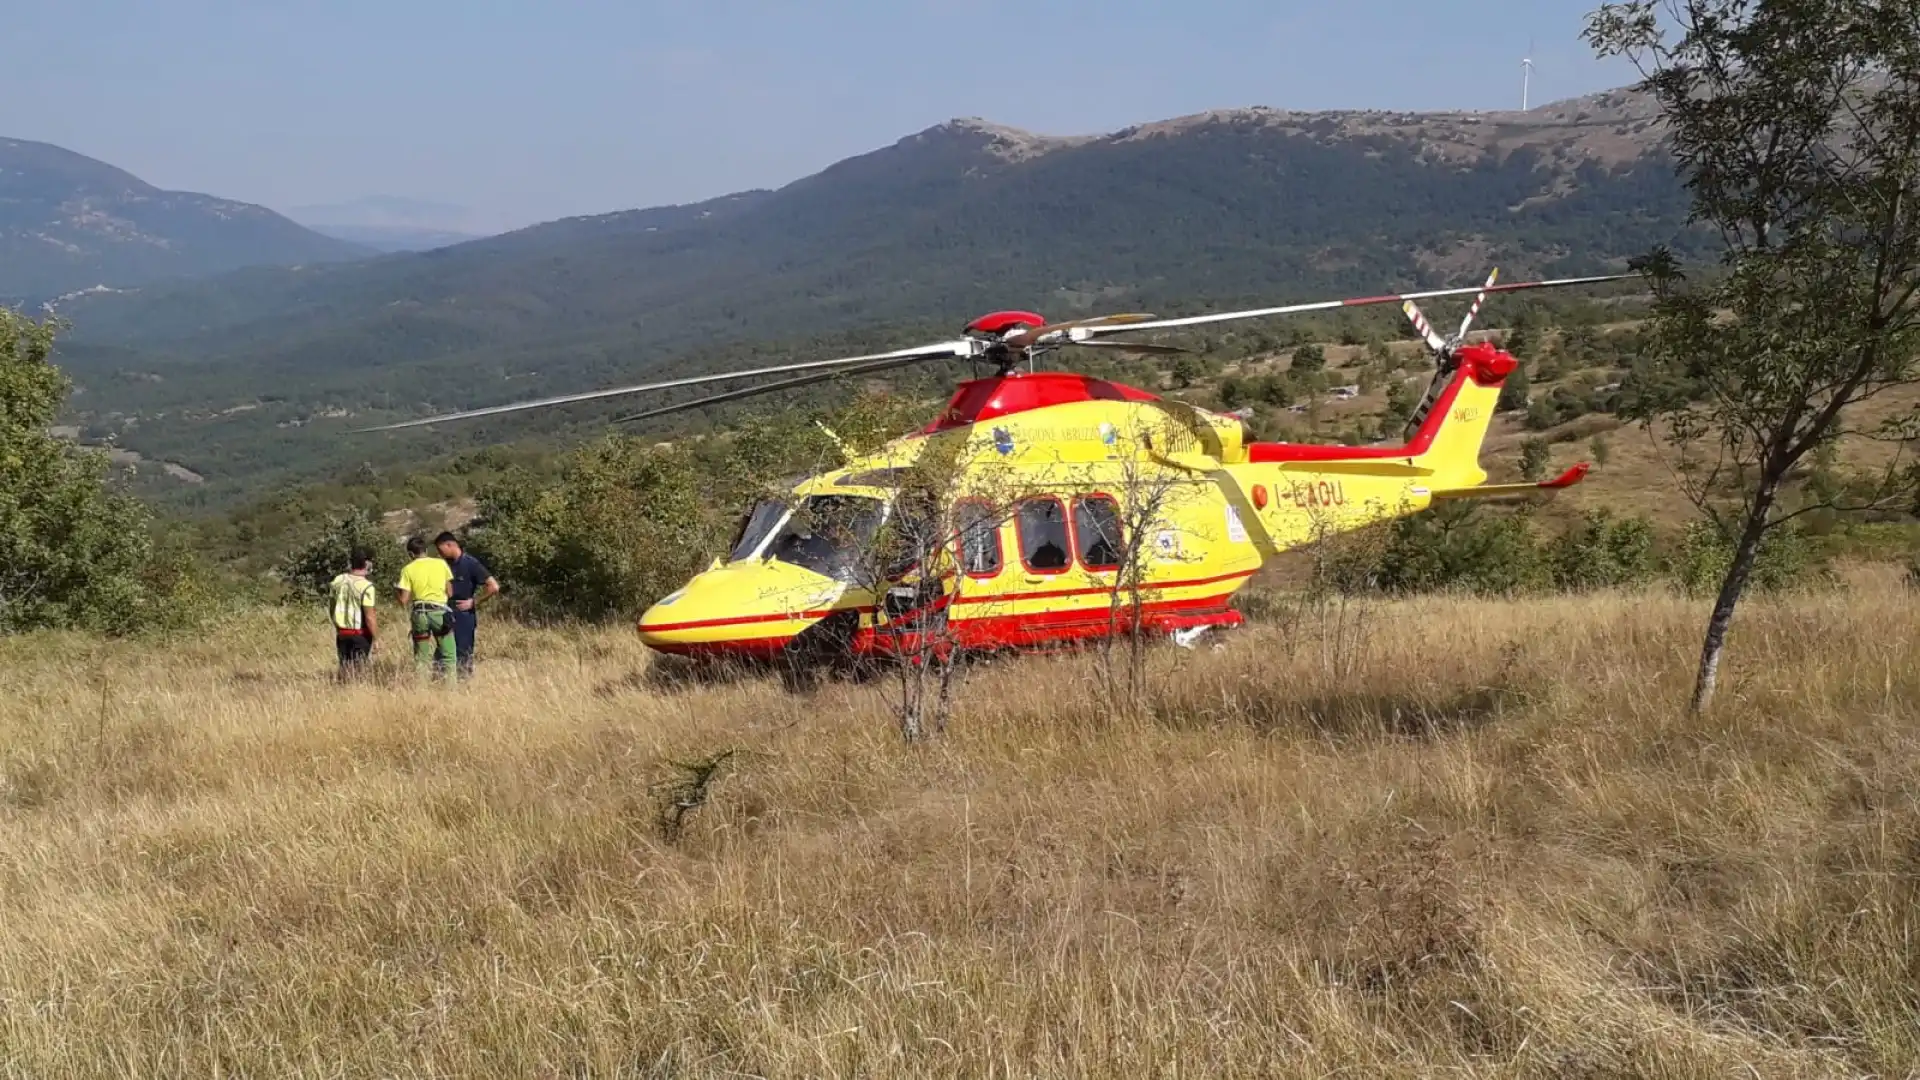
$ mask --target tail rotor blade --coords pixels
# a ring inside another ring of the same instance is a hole
[[[1445,352],[1447,342],[1433,328],[1417,304],[1413,300],[1409,299],[1402,303],[1402,309],[1413,325],[1416,331],[1435,353]]]
[[[1493,268],[1460,325],[1456,340],[1464,339],[1470,325],[1478,314],[1486,299],[1488,292],[1495,284],[1499,272],[1497,267]]]

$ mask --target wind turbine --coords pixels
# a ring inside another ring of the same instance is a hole
[[[1531,56],[1534,42],[1530,39],[1528,51],[1522,62],[1523,72],[1522,112],[1527,111],[1529,106],[1530,77],[1533,64]]]

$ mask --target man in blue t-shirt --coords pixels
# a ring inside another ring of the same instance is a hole
[[[441,555],[447,562],[452,572],[449,593],[459,677],[464,681],[471,678],[473,670],[478,606],[499,593],[499,584],[485,565],[465,551],[452,532],[442,532],[435,541]]]

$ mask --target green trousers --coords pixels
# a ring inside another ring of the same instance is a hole
[[[411,610],[411,626],[416,670],[422,678],[444,678],[450,683],[457,682],[456,644],[454,639],[451,612],[442,606],[415,603]]]

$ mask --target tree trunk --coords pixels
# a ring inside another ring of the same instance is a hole
[[[1768,522],[1768,516],[1777,488],[1777,480],[1768,477],[1763,483],[1751,508],[1711,614],[1702,649],[1690,709],[1693,714],[1700,714],[1709,706],[1715,690],[1719,664],[1727,633],[1737,604],[1751,575]]]

